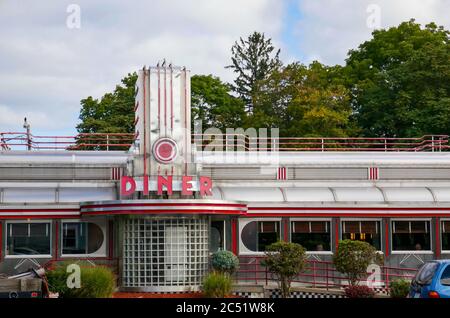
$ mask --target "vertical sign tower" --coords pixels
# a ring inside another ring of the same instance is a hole
[[[190,72],[185,68],[175,67],[164,62],[155,67],[143,68],[139,72],[135,90],[135,129],[138,153],[135,157],[132,173],[134,177],[154,176],[173,177],[174,181],[184,176],[196,174],[195,167],[191,162],[191,129],[190,106]]]

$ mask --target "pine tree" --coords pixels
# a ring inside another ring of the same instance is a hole
[[[268,77],[270,73],[279,68],[282,64],[279,58],[280,49],[276,50],[270,38],[267,39],[263,33],[255,32],[245,40],[241,38],[232,47],[232,64],[225,67],[232,69],[237,75],[232,88],[245,103],[246,109],[249,113],[253,113],[258,102],[259,93],[261,89],[260,82]]]

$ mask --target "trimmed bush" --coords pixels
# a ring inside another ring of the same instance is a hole
[[[205,297],[210,298],[223,298],[231,294],[232,286],[232,280],[230,276],[226,273],[216,272],[209,273],[204,280],[202,289]]]
[[[383,258],[372,245],[366,242],[347,240],[341,240],[339,243],[337,252],[333,255],[333,262],[337,270],[347,277],[350,285],[357,285],[359,280],[367,275],[367,268],[371,263],[380,264],[383,262]]]
[[[349,285],[351,286],[346,287],[345,289],[345,293],[346,297],[351,298],[373,298],[375,295],[375,291],[367,286]]]
[[[72,272],[67,273],[67,266],[71,263],[64,263],[59,265],[54,269],[47,272],[46,274],[50,291],[55,293],[59,293],[59,296],[63,298],[107,298],[111,297],[115,289],[115,276],[110,268],[103,266],[96,266],[79,264],[81,272],[80,275],[80,288],[69,288],[67,285],[67,279]]]
[[[406,298],[409,292],[410,288],[410,282],[404,279],[399,279],[394,281],[393,281],[389,284],[390,289],[389,293],[392,298]]]
[[[287,298],[290,297],[290,289],[292,280],[304,269],[306,261],[305,249],[299,244],[289,242],[279,241],[268,246],[265,253],[266,257],[260,264],[267,267],[268,271],[274,274],[277,278],[281,293],[283,298]]]
[[[239,261],[236,255],[229,251],[221,250],[223,251],[218,251],[213,254],[211,258],[211,262],[212,268],[216,271],[217,271],[231,275],[237,270],[239,265]]]

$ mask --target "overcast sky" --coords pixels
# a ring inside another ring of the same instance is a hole
[[[91,95],[97,98],[112,90],[124,75],[146,65],[154,65],[163,58],[177,65],[186,66],[195,74],[214,74],[226,81],[232,81],[234,75],[223,67],[229,63],[231,45],[241,36],[245,37],[255,30],[266,33],[281,50],[283,62],[299,61],[307,64],[315,59],[327,64],[343,64],[348,50],[369,39],[374,26],[385,28],[413,18],[423,24],[433,21],[450,29],[450,0],[204,0],[157,0],[145,1],[101,0],[71,1],[59,0],[0,0],[0,131],[22,131],[23,116],[29,117],[34,134],[75,134],[81,99]],[[77,20],[77,8],[81,10]]]

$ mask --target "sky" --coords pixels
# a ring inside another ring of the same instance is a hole
[[[22,131],[23,118],[27,117],[35,135],[71,135],[76,134],[81,99],[91,96],[98,98],[113,89],[127,73],[135,71],[145,65],[155,65],[164,58],[175,65],[186,66],[194,74],[213,74],[228,82],[233,81],[234,76],[231,70],[223,68],[230,63],[231,47],[235,41],[255,31],[264,32],[281,51],[281,59],[286,63],[298,61],[306,64],[316,60],[329,65],[345,63],[347,51],[370,39],[373,29],[395,26],[412,18],[423,25],[432,21],[450,30],[450,0],[163,0],[139,1],[135,0],[0,0],[0,131]]]

